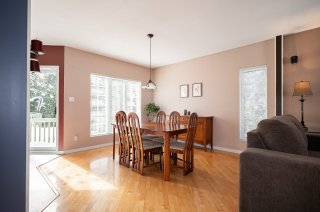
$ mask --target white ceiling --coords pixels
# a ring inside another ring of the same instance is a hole
[[[145,66],[149,66],[149,42],[148,33],[156,34],[152,41],[152,66],[156,67],[174,63],[197,57],[206,55],[265,40],[280,34],[287,34],[313,28],[320,27],[320,0],[314,0],[187,0],[67,0],[31,0],[31,39],[37,38],[47,45],[64,45]]]

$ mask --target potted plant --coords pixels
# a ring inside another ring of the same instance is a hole
[[[153,121],[157,113],[160,109],[160,107],[159,106],[152,102],[150,103],[149,103],[146,105],[145,105],[144,109],[149,118],[149,121]]]

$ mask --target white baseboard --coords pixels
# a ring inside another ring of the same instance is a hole
[[[106,144],[102,144],[91,146],[85,147],[74,149],[67,150],[63,151],[58,151],[57,154],[62,154],[60,155],[67,154],[78,152],[90,150],[100,148],[111,146],[114,144],[110,143],[104,143]],[[117,142],[116,143],[117,145]]]
[[[100,148],[111,146],[112,146],[112,143],[104,143],[106,144],[102,144],[91,146],[85,147],[74,149],[62,151],[58,151],[57,154],[62,154],[60,155],[67,154],[78,152],[90,150]],[[240,150],[227,148],[217,146],[213,146],[213,149],[216,150],[228,152],[239,154],[244,150]],[[201,145],[195,144],[195,146],[204,147]],[[207,147],[207,149],[210,149],[210,147]],[[116,144],[118,143],[117,141]]]
[[[244,150],[240,150],[227,148],[217,146],[213,146],[213,149],[222,151],[234,153],[239,154]]]
[[[244,150],[240,150],[227,148],[217,146],[213,146],[213,150],[217,150],[221,151],[234,153],[239,154]],[[196,143],[193,145],[199,147],[204,148],[204,146],[200,144],[196,144]],[[209,150],[210,152],[211,148],[208,144],[207,146],[207,150]]]

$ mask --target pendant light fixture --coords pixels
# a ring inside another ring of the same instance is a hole
[[[30,71],[35,72],[40,72],[40,66],[38,58],[39,56],[44,54],[43,49],[42,42],[40,40],[34,39],[32,41],[31,39],[30,56]]]
[[[150,74],[150,78],[148,82],[145,86],[142,86],[142,88],[147,89],[156,89],[157,86],[156,85],[151,79],[151,70],[152,72],[151,67],[151,39],[153,36],[153,34],[149,34],[147,35],[150,39],[150,64],[149,68]]]
[[[40,67],[39,62],[37,58],[37,55],[35,53],[31,52],[30,57],[30,71],[35,72],[40,72]]]

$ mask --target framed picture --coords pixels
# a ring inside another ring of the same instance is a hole
[[[189,88],[188,84],[184,85],[180,85],[180,98],[187,98],[188,96],[188,92]]]
[[[195,97],[201,97],[202,95],[202,83],[195,83],[193,84],[192,85],[192,96]]]

